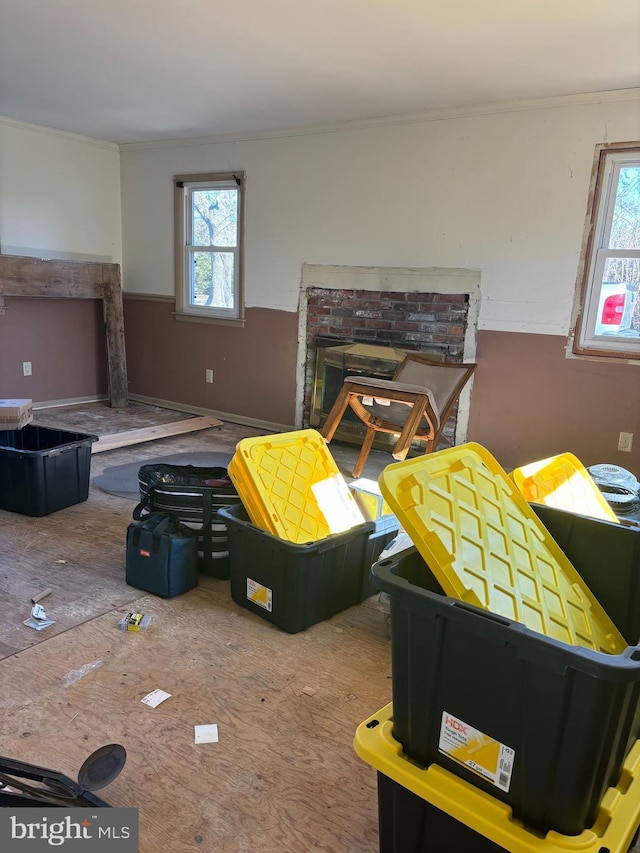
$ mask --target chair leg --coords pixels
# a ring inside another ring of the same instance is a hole
[[[361,475],[363,469],[373,444],[375,436],[375,429],[368,426],[359,455],[353,470],[353,476],[357,478]]]
[[[331,441],[336,430],[349,404],[350,392],[348,385],[343,385],[327,417],[327,419],[321,431],[320,431],[327,444]]]
[[[394,449],[392,454],[393,458],[399,461],[403,461],[406,457],[409,450],[415,434],[418,428],[426,408],[427,398],[418,398],[412,407]]]

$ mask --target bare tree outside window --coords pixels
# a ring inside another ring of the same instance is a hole
[[[238,231],[238,190],[222,190],[200,190],[192,192],[193,236],[193,245],[217,247],[236,247]],[[213,305],[217,307],[232,308],[234,296],[233,288],[234,268],[234,255],[225,251],[194,252],[193,287],[192,301],[197,305]]]
[[[176,267],[177,281],[176,289],[177,303],[183,313],[207,318],[240,319],[242,312],[242,287],[241,268],[243,192],[242,175],[198,176],[192,180],[176,179],[176,190],[179,194],[176,205],[176,251],[180,253]]]

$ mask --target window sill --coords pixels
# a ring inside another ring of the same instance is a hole
[[[593,348],[575,345],[570,336],[567,344],[566,351],[566,357],[569,359],[577,359],[595,362],[603,362],[615,363],[640,364],[640,353],[629,351],[600,350]]]
[[[202,315],[188,313],[172,312],[177,321],[205,324],[219,325],[244,328],[245,324],[245,319],[227,319]]]

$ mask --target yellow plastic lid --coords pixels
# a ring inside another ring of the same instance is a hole
[[[576,456],[568,452],[522,466],[511,471],[509,475],[528,502],[532,502],[600,519],[619,523],[618,518],[585,468]]]
[[[607,789],[601,802],[598,815],[593,826],[574,836],[566,836],[552,830],[543,835],[529,831],[518,821],[513,818],[510,806],[436,764],[423,768],[410,761],[403,753],[401,744],[393,738],[392,704],[389,704],[358,726],[354,740],[355,753],[368,765],[452,817],[511,853],[602,853],[626,853],[640,822],[640,741],[636,741],[627,755],[617,787]]]
[[[538,632],[566,643],[612,654],[622,653],[627,644],[600,604],[538,518],[514,483],[486,449],[474,442],[389,465],[378,478],[382,493],[446,594],[521,623]]]
[[[274,535],[274,530],[270,522],[269,516],[264,514],[250,484],[246,478],[244,472],[235,455],[230,461],[227,469],[229,476],[239,495],[252,523],[256,526]]]
[[[307,429],[278,434],[242,439],[237,445],[229,470],[230,476],[253,522],[280,538],[299,544],[320,540],[332,534],[343,532],[366,521],[327,447],[325,440],[317,430]]]

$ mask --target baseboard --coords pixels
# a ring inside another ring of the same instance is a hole
[[[226,422],[268,430],[274,432],[287,432],[293,430],[294,426],[260,420],[239,415],[206,408],[190,406],[184,404],[136,394],[129,394],[130,400],[155,406],[202,416],[212,415]]]
[[[52,408],[73,405],[80,405],[88,403],[101,402],[108,399],[107,395],[93,395],[85,397],[60,399],[61,400],[39,401],[33,403],[33,409],[36,410]]]

